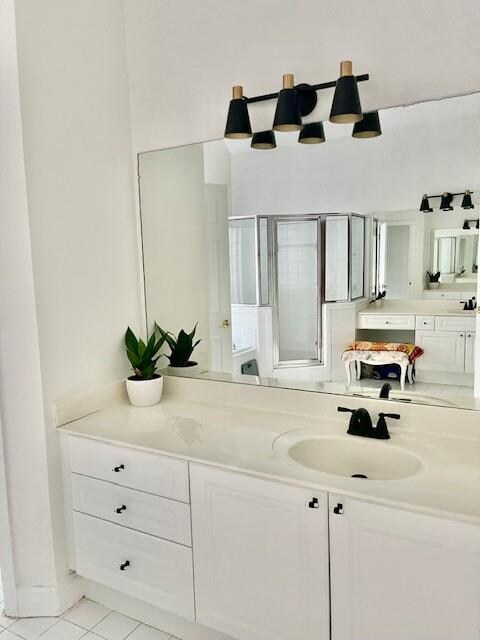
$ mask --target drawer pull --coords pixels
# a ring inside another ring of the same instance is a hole
[[[114,467],[113,471],[118,473],[119,472],[122,470],[126,469],[125,468],[124,464],[120,464],[119,466]]]
[[[122,506],[118,508],[115,510],[117,514],[120,514],[127,509],[126,505],[122,505]]]
[[[126,568],[130,566],[130,564],[129,560],[126,560],[125,562],[121,564],[119,568],[121,571],[125,571]]]

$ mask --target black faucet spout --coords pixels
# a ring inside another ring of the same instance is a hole
[[[387,399],[389,398],[389,394],[392,388],[389,382],[383,384],[380,391],[380,396],[378,396],[382,399]]]

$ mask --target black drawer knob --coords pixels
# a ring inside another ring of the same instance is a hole
[[[115,510],[117,514],[120,514],[127,509],[126,505],[123,505]]]
[[[125,468],[124,464],[120,464],[119,466],[114,467],[113,471],[118,473],[119,472],[122,470],[126,469]]]
[[[119,568],[120,568],[121,571],[125,571],[126,568],[130,566],[130,562],[131,561],[127,560],[125,562],[121,564]]]

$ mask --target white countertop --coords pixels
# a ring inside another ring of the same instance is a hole
[[[293,413],[268,411],[252,408],[190,401],[166,396],[158,406],[147,408],[135,408],[126,403],[115,407],[104,409],[60,427],[61,432],[177,457],[322,490],[329,491],[444,517],[480,524],[480,437],[421,432],[394,424],[389,424],[391,439],[378,444],[384,447],[402,447],[420,457],[423,462],[422,470],[409,478],[398,480],[378,481],[347,478],[314,471],[291,460],[286,453],[288,446],[276,446],[283,440],[275,440],[287,432],[292,432],[283,439],[295,440],[294,429],[310,437],[328,434],[345,435],[348,422],[348,414],[336,414],[333,419],[317,418]]]
[[[475,311],[463,311],[463,305],[457,300],[399,300],[397,301],[384,301],[380,304],[374,302],[357,313],[362,314],[384,314],[407,315],[456,315],[464,317],[475,316]]]

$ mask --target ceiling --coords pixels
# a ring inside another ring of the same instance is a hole
[[[370,73],[370,81],[360,86],[364,110],[407,104],[480,90],[480,1],[460,0],[455,3],[445,0],[370,0],[366,2],[347,0],[335,3],[309,0],[203,0],[199,3],[188,0],[124,0],[134,145],[136,152],[222,137],[231,84],[243,84],[247,96],[280,89],[282,73],[293,72],[297,82],[313,83],[337,79],[341,59],[353,59],[355,73]],[[255,131],[270,127],[272,106],[259,105],[250,112]],[[318,120],[327,117],[331,102],[331,91],[324,91],[314,115]]]

